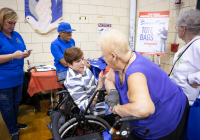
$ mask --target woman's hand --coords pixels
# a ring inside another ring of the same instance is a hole
[[[104,80],[105,80],[105,76],[103,74],[103,70],[102,70],[99,75],[98,86],[97,88],[103,88]]]
[[[114,114],[118,114],[116,112],[116,108],[120,105],[118,104],[117,103],[114,107],[110,107],[110,113]],[[122,115],[121,117],[123,117]]]
[[[30,56],[31,52],[29,49],[29,51],[25,50],[26,53],[27,51],[27,56],[23,57],[25,58]]]
[[[28,57],[30,54],[30,52],[28,52],[25,50],[24,52],[20,51],[17,51],[13,53],[13,59],[19,59]]]
[[[111,108],[110,106],[110,113],[115,114],[116,114],[113,110],[112,106]]]
[[[91,67],[90,62],[88,60],[84,60],[84,62],[85,66],[87,66],[90,70]]]
[[[191,84],[190,85],[188,78],[187,80],[188,84],[192,87],[194,88],[198,88],[198,86],[200,86],[200,84],[199,84],[196,82],[195,82]]]

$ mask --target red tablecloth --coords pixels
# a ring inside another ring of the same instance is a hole
[[[49,90],[53,89],[62,88],[61,84],[59,83],[61,82],[57,82],[58,78],[57,79],[56,71],[52,71],[40,72],[36,72],[33,70],[29,84],[28,90],[27,91],[31,97],[35,94],[41,92],[43,90]]]
[[[36,70],[33,70],[29,84],[29,86],[27,91],[31,97],[35,94],[41,92],[43,90],[49,90],[53,89],[62,88],[61,84],[59,83],[61,82],[57,82],[58,78],[57,79],[56,71],[37,72],[34,71]],[[110,68],[107,66],[105,71],[104,74],[104,75],[107,74]]]

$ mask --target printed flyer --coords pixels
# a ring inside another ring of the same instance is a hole
[[[167,36],[168,32],[169,16],[170,12],[168,11],[159,11],[157,12],[141,12],[139,13],[139,17],[137,33],[136,48],[135,50],[140,53],[144,54],[161,55],[165,55],[166,49]]]

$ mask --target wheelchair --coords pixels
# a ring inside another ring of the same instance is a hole
[[[61,95],[63,93],[67,95],[58,103],[58,104],[55,108],[50,110],[48,113],[51,117],[52,112],[55,113],[51,118],[52,120],[52,128],[56,127],[53,125],[57,125],[57,129],[59,129],[59,133],[61,137],[61,138],[65,138],[73,136],[78,136],[88,134],[95,132],[99,132],[99,133],[103,134],[103,130],[104,131],[111,128],[110,124],[107,121],[100,117],[93,115],[89,115],[87,112],[89,108],[89,107],[92,103],[93,100],[97,94],[98,92],[98,101],[101,102],[104,97],[103,96],[105,89],[98,89],[93,95],[84,112],[80,111],[76,104],[74,103],[72,98],[67,90],[64,90],[56,93],[57,95]],[[61,116],[65,116],[65,123],[58,127],[58,120],[59,120]],[[63,110],[59,109],[59,107],[64,103],[64,101],[67,107]],[[73,126],[77,126],[76,128]]]
[[[122,140],[124,132],[125,131],[129,132],[126,134],[129,134],[131,129],[128,121],[133,121],[147,119],[147,118],[128,117],[117,119],[119,120],[115,121],[113,126],[111,129],[110,119],[109,122],[106,118],[102,118],[98,116],[88,114],[87,112],[93,100],[97,94],[98,92],[98,102],[100,102],[104,101],[104,97],[105,95],[104,93],[106,90],[102,88],[102,89],[97,90],[93,95],[91,99],[84,112],[81,112],[78,107],[74,102],[71,96],[68,91],[65,87],[63,83],[64,78],[60,80],[57,81],[62,83],[63,89],[63,90],[56,93],[56,95],[60,95],[60,100],[56,107],[51,109],[47,114],[52,115],[50,114],[54,113],[53,117],[51,117],[52,123],[52,133],[54,140],[60,140],[67,139],[71,140],[75,139],[77,140],[79,139],[84,140],[84,138],[88,140],[97,139],[103,139],[108,140],[108,136],[110,137],[109,140],[113,139],[114,129],[117,126],[121,126],[120,131],[118,132],[121,132],[123,128],[123,133],[120,133],[118,135],[120,134],[120,137],[118,137],[118,140]],[[65,118],[64,123],[60,125],[58,124],[59,120],[63,115]],[[139,128],[142,129],[146,129],[146,133],[143,135],[148,135],[149,131],[147,128]],[[64,105],[64,110],[59,109],[63,103]],[[62,94],[66,94],[63,98]],[[107,131],[110,130],[110,132]]]
[[[103,138],[107,135],[106,137],[109,135],[110,139],[111,140],[114,133],[113,132],[115,131],[110,131],[108,134],[108,130],[113,130],[118,123],[125,122],[121,124],[121,128],[125,129],[126,127],[126,131],[130,132],[131,129],[129,124],[128,121],[133,121],[146,119],[148,118],[127,117],[129,118],[120,118],[119,121],[115,122],[112,128],[111,127],[109,123],[104,119],[100,117],[93,115],[89,115],[87,112],[93,100],[97,94],[98,92],[98,100],[101,101],[104,99],[104,95],[105,89],[101,89],[97,90],[93,95],[89,103],[84,112],[81,112],[78,108],[76,104],[71,102],[73,100],[69,93],[66,89],[55,94],[59,95],[63,93],[67,94],[61,102],[56,106],[55,110],[59,108],[61,104],[65,101],[65,102],[68,106],[67,105],[68,109],[66,112],[66,108],[64,111],[57,111],[54,116],[52,120],[52,133],[54,140],[61,140],[65,139],[74,140],[72,139],[80,140],[78,139],[85,140],[83,139],[92,140],[103,139],[107,140],[108,138]],[[58,127],[58,121],[59,119],[62,115],[66,117],[67,117],[66,121],[62,126]],[[147,133],[143,135],[147,135],[149,132],[147,128],[139,128],[142,129],[146,129]],[[135,127],[136,130],[140,127]],[[123,130],[122,134],[124,134],[124,130]],[[120,137],[119,140],[121,139]]]
[[[57,80],[57,82],[61,82],[61,83],[63,87],[63,90],[56,93],[56,95],[59,95],[60,99],[55,108],[50,109],[47,113],[50,116],[52,123],[46,125],[48,126],[51,131],[54,126],[54,122],[57,122],[57,129],[59,129],[59,133],[62,138],[65,138],[73,136],[78,136],[88,134],[95,132],[99,132],[99,133],[103,134],[103,130],[104,131],[111,128],[110,124],[106,121],[106,117],[102,118],[93,115],[89,115],[87,112],[93,100],[97,94],[98,92],[98,101],[96,102],[100,102],[104,101],[104,95],[105,89],[100,89],[95,92],[84,112],[81,112],[78,107],[74,102],[73,99],[66,88],[65,89],[64,85],[62,81],[65,79]],[[64,106],[64,110],[60,109],[60,108],[63,104]],[[61,121],[59,121],[62,116],[62,123],[58,123]],[[73,126],[77,126],[76,125],[78,126],[75,130]],[[59,117],[58,113],[60,113]],[[62,95],[64,94],[65,96]]]
[[[57,102],[52,102],[52,107],[51,109],[47,111],[47,115],[50,116],[51,122],[47,124],[47,126],[50,130],[51,132],[52,130],[52,123],[54,119],[55,115],[57,112],[61,112],[61,114],[64,114],[58,119],[62,120],[57,123],[61,124],[59,126],[60,128],[62,124],[63,124],[68,120],[69,120],[74,117],[72,116],[79,113],[79,109],[77,105],[74,102],[68,91],[65,87],[64,84],[64,80],[66,79],[59,79],[61,80],[57,80],[57,82],[61,82],[61,84],[63,87],[62,91],[57,92],[56,95],[60,96],[59,97],[59,101]],[[56,103],[57,104],[54,108],[53,103]],[[62,104],[64,109],[65,110],[61,109],[61,108]]]
[[[85,121],[81,119],[83,118],[74,118],[73,120],[69,120],[65,126],[63,125],[62,129],[60,130],[61,129],[58,130],[57,120],[61,114],[59,111],[56,115],[55,120],[53,123],[53,131],[52,129],[53,139],[56,140],[113,140],[113,136],[115,133],[115,127],[116,127],[118,123],[122,123],[120,129],[117,133],[117,134],[121,136],[118,140],[124,139],[128,140],[133,129],[142,129],[146,130],[145,133],[139,133],[139,134],[144,136],[148,136],[150,132],[148,128],[144,127],[131,127],[129,123],[131,121],[145,120],[149,118],[147,117],[145,117],[141,118],[133,116],[129,117],[123,117],[117,120],[111,128],[104,129],[100,129],[100,131],[99,132],[99,127],[95,128],[92,123],[96,122],[100,126],[102,127],[101,120],[96,120],[95,116],[93,119],[95,120],[88,120],[92,118],[85,116],[87,121],[88,121],[86,125],[84,122]],[[83,125],[83,128],[86,128],[90,131],[84,131],[87,132],[81,135],[77,135],[78,129],[82,128],[79,123],[84,123],[85,127]],[[61,137],[60,135],[61,133]]]

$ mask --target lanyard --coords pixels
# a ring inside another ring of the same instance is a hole
[[[170,76],[176,63],[184,53],[189,47],[192,43],[199,39],[200,39],[200,38],[199,38],[195,40],[188,45],[188,46],[181,54],[174,64],[171,70],[169,75],[167,76]]]

